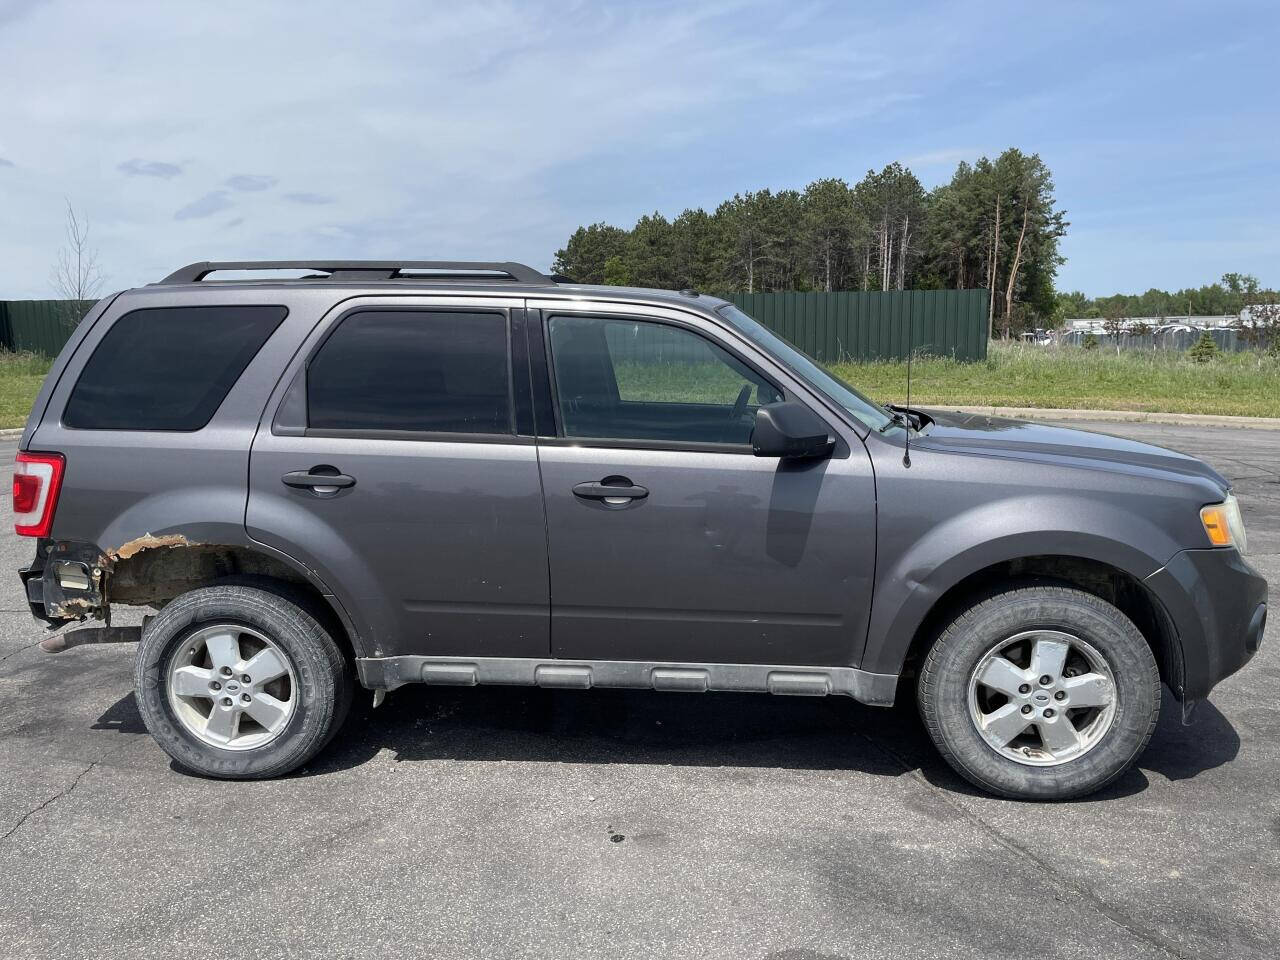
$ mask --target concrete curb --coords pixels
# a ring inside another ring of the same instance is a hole
[[[988,416],[1018,419],[1105,422],[1135,422],[1187,426],[1214,426],[1266,430],[1280,430],[1280,418],[1187,414],[1144,411],[1128,411],[976,406],[920,405],[936,409]]]
[[[20,438],[23,432],[24,428],[8,428],[6,429],[0,429],[0,440],[7,440]]]

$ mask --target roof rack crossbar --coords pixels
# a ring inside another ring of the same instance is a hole
[[[316,271],[326,274],[328,279],[343,280],[442,279],[453,280],[464,279],[549,285],[555,283],[551,278],[526,265],[514,262],[325,260],[321,261],[206,261],[189,264],[175,271],[159,282],[163,284],[185,284],[199,282],[215,271],[297,270]]]

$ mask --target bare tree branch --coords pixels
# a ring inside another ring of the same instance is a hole
[[[76,323],[82,318],[81,302],[97,299],[103,283],[103,275],[99,266],[97,250],[89,246],[89,221],[79,217],[68,198],[66,208],[66,218],[64,243],[58,252],[56,264],[51,275],[51,282],[60,299],[75,302],[67,306]]]

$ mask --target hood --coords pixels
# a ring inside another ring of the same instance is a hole
[[[1028,459],[1075,461],[1077,465],[1105,469],[1106,465],[1133,466],[1211,481],[1227,492],[1231,484],[1209,465],[1194,457],[1154,445],[1110,435],[1040,423],[984,416],[931,410],[927,413],[933,420],[912,444],[921,448]]]

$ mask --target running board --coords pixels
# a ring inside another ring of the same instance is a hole
[[[868,705],[893,706],[898,680],[896,675],[876,674],[849,667],[737,664],[667,663],[636,661],[571,661],[516,658],[463,658],[428,656],[401,656],[384,658],[359,658],[357,664],[362,685],[373,690],[392,690],[409,683],[472,687],[481,684],[517,685],[567,689],[626,688],[674,692],[732,691],[807,696],[845,695]]]

